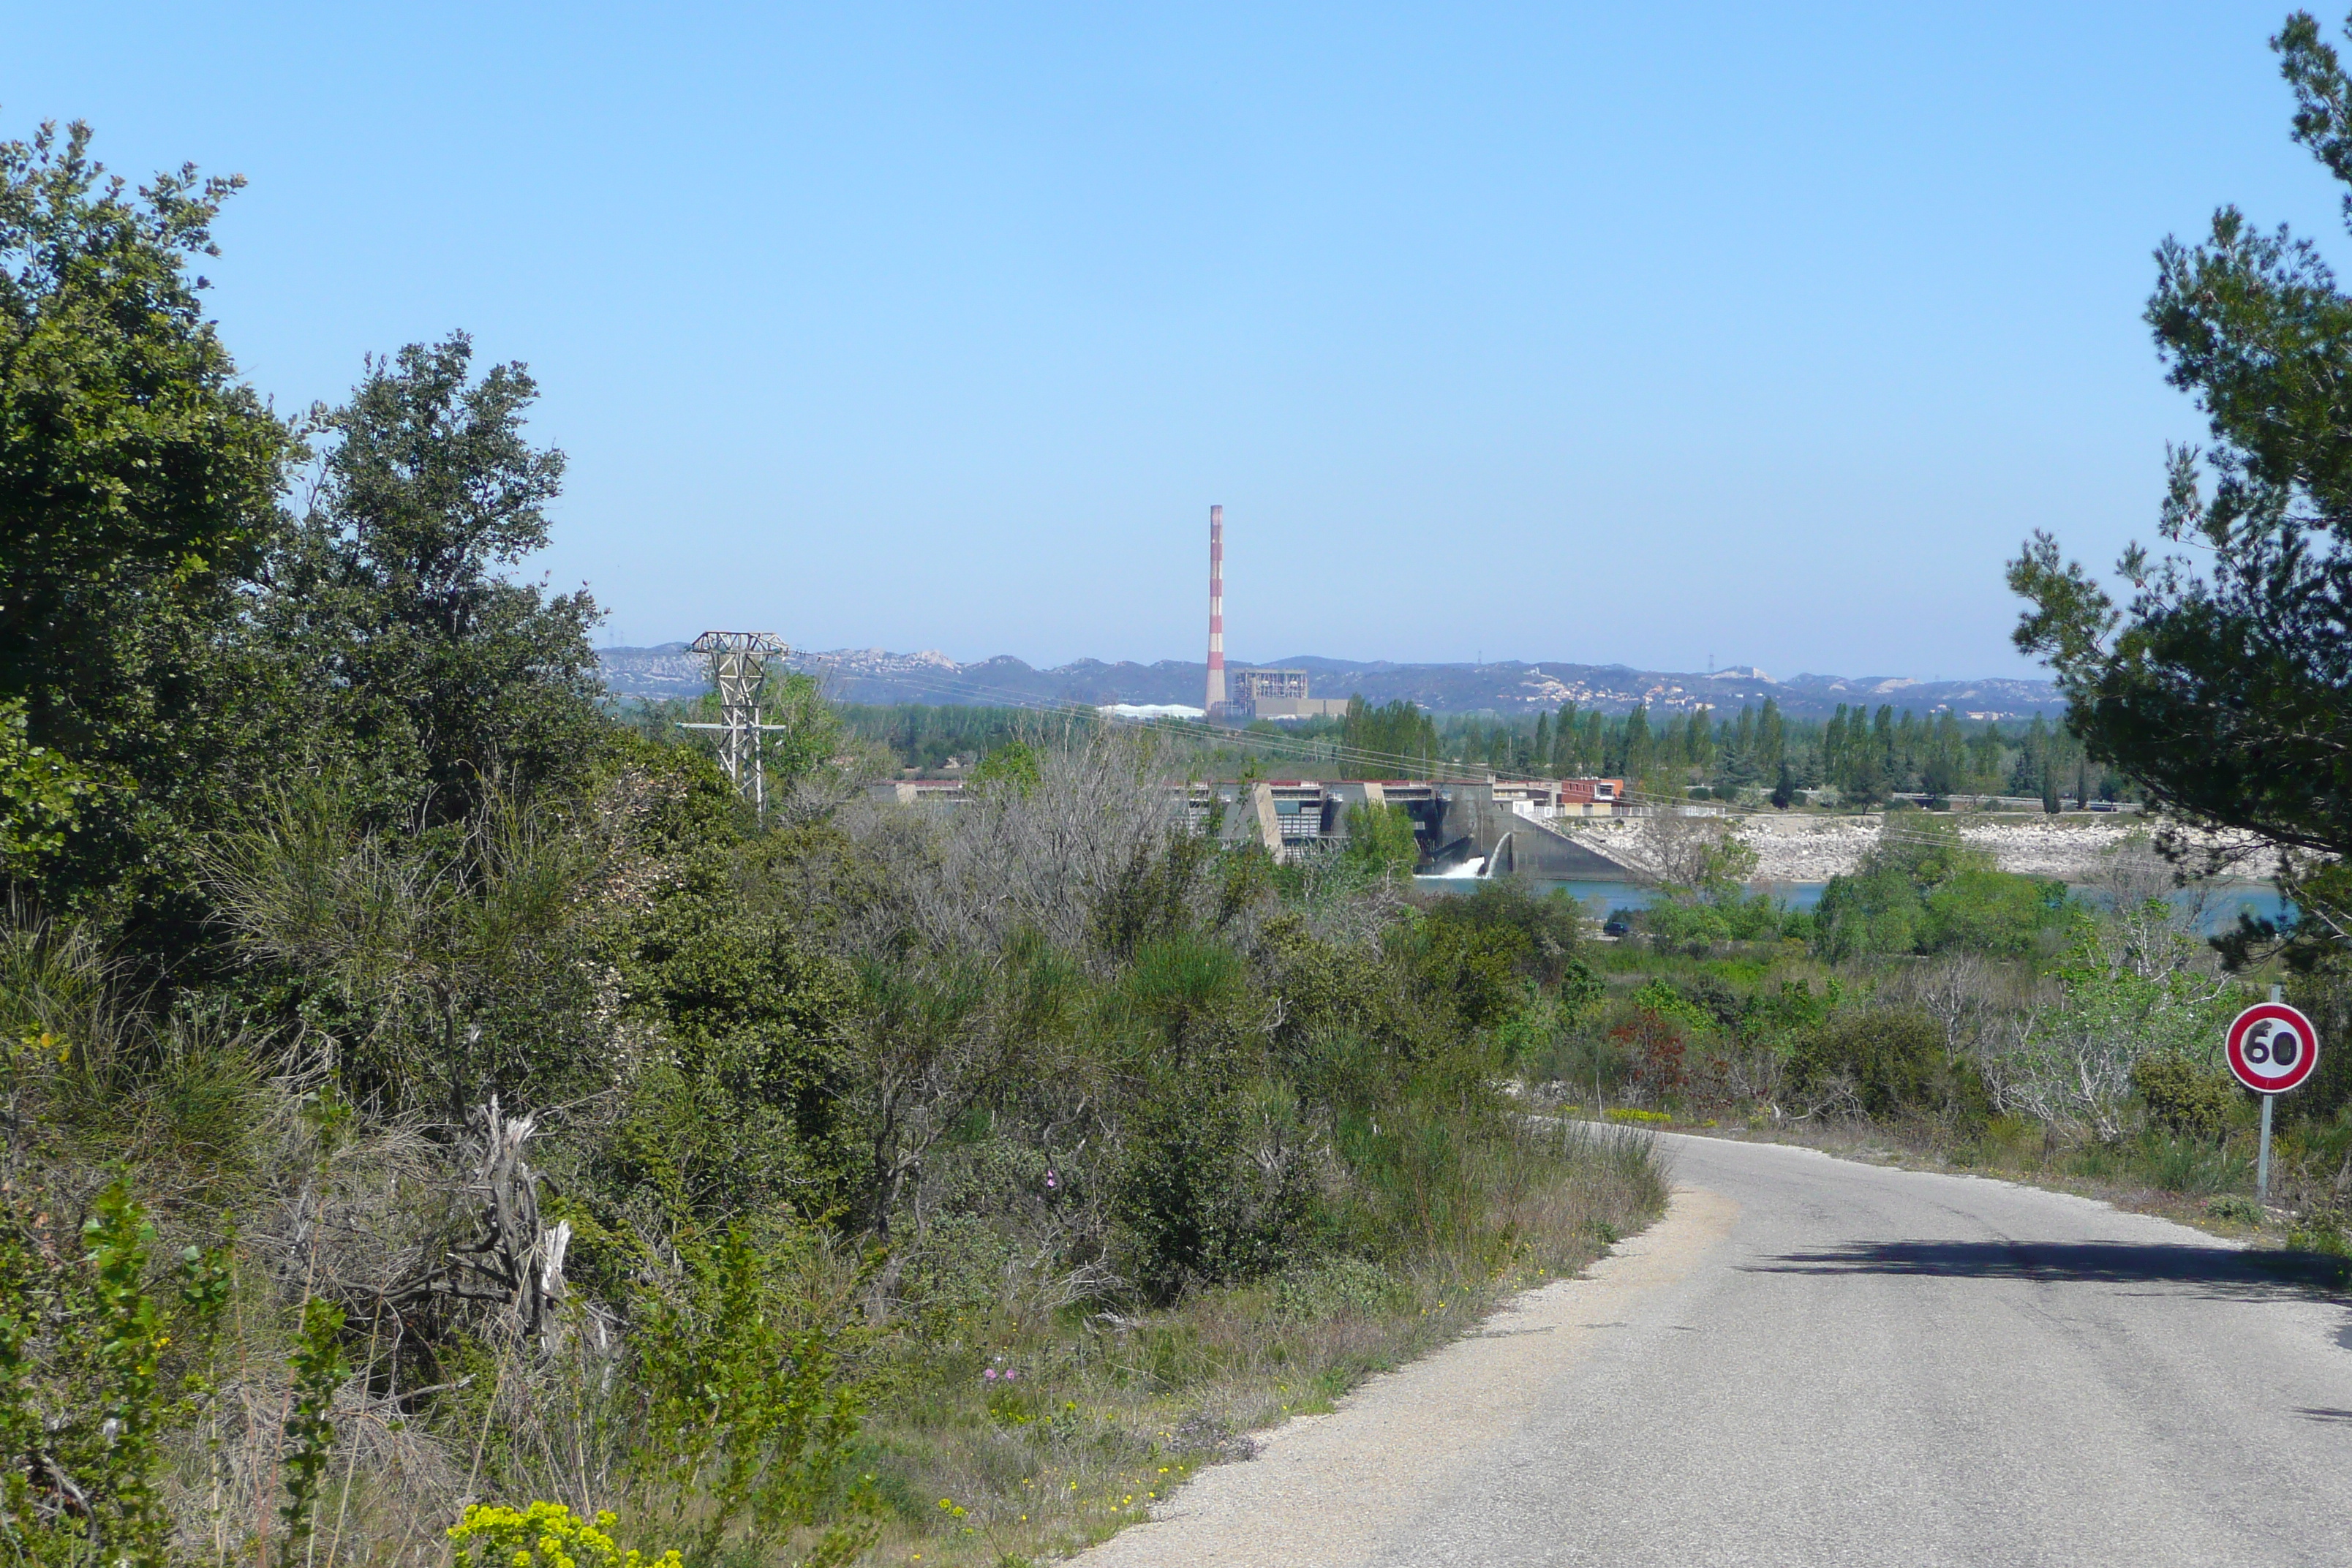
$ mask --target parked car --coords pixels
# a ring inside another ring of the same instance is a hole
[[[1620,938],[1629,935],[1633,929],[1630,919],[1624,911],[1611,914],[1602,926],[1602,934],[1612,938]]]

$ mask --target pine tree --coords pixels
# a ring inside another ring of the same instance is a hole
[[[2158,531],[2183,550],[2159,559],[2135,543],[2116,563],[2133,592],[2120,603],[2049,534],[2038,531],[2011,566],[2010,584],[2032,605],[2014,635],[2021,649],[2048,659],[2068,700],[2067,722],[2098,758],[2140,784],[2156,804],[2339,858],[2352,855],[2352,377],[2346,374],[2352,300],[2315,245],[2222,205],[2199,245],[2167,238],[2158,252],[2158,279],[2146,313],[2171,384],[2192,396],[2210,424],[2210,446],[2173,447]],[[2296,101],[2291,134],[2338,180],[2352,186],[2352,76],[2312,15],[2297,11],[2271,42]],[[2337,876],[2320,900],[2340,910],[2352,900],[2352,877]]]

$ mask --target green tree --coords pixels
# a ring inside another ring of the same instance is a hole
[[[659,1028],[668,1047],[635,1084],[628,1132],[618,1143],[610,1176],[615,1186],[658,1194],[674,1207],[709,1215],[789,1206],[815,1218],[840,1194],[853,1152],[846,1132],[846,1031],[858,1008],[857,977],[842,961],[814,950],[782,911],[747,908],[743,889],[760,881],[759,861],[714,842],[679,867],[677,881],[631,929],[619,968],[623,985],[644,1021]],[[954,1031],[941,1028],[924,1035],[923,1047],[941,1050]],[[714,1145],[697,1129],[727,1126],[727,1142]],[[866,1066],[882,1059],[886,1047],[868,1041]]]
[[[1408,878],[1419,860],[1420,850],[1411,816],[1403,807],[1391,805],[1374,806],[1368,804],[1349,806],[1344,816],[1346,835],[1344,855],[1347,860],[1377,878]]]
[[[26,704],[22,699],[0,701],[0,879],[28,880],[37,876],[44,859],[60,851],[77,817],[79,801],[91,786],[90,778],[54,750],[28,742]]]
[[[605,731],[600,675],[586,635],[599,615],[585,591],[554,596],[506,575],[549,538],[544,507],[560,490],[562,454],[531,447],[521,428],[537,387],[519,363],[470,374],[471,342],[459,332],[435,346],[409,345],[389,361],[373,361],[348,405],[317,417],[326,440],[314,503],[272,561],[260,617],[286,695],[274,726],[303,743],[314,763],[351,773],[371,817],[389,823],[455,823],[478,811],[490,794],[585,782]]]
[[[2352,848],[2352,755],[2340,743],[2352,721],[2352,303],[2309,240],[2258,229],[2234,206],[2221,207],[2203,243],[2164,242],[2147,318],[2172,384],[2192,395],[2209,419],[2212,447],[2173,449],[2159,531],[2166,542],[2193,545],[2203,563],[2178,552],[2159,559],[2135,544],[2117,563],[2133,594],[2121,605],[2047,533],[2037,533],[2010,569],[2011,584],[2032,603],[2015,634],[2019,647],[2049,660],[2069,701],[2068,724],[2090,747],[2169,809],[2336,857]],[[2352,186],[2352,79],[2308,13],[2295,12],[2272,43],[2297,102],[2292,135],[2338,179]]]
[[[10,868],[19,888],[57,904],[165,897],[186,885],[184,824],[207,816],[225,758],[239,749],[224,715],[216,647],[237,613],[236,590],[272,538],[289,431],[244,384],[202,310],[193,258],[217,254],[209,227],[237,179],[197,179],[192,165],[131,192],[89,156],[89,129],[76,122],[62,139],[46,123],[30,142],[0,142],[0,710],[22,718],[22,745],[38,749],[37,786],[15,776],[0,786],[1,835],[34,858]]]
[[[1842,959],[1869,953],[1965,951],[2018,953],[2031,952],[2041,934],[2068,917],[2063,885],[1997,870],[1989,852],[1965,845],[1949,817],[1906,817],[1901,830],[1885,830],[1853,873],[1831,879],[1815,912],[1815,942],[1826,955]]]
[[[1709,709],[1701,709],[1690,715],[1687,761],[1691,766],[1704,770],[1712,768],[1719,752],[1713,711]]]
[[[1787,736],[1785,721],[1774,699],[1768,695],[1759,713],[1757,730],[1757,756],[1760,769],[1777,771],[1786,759]]]
[[[1646,787],[1654,768],[1654,739],[1645,705],[1636,705],[1626,716],[1616,736],[1610,759],[1604,765],[1605,772],[1627,778],[1637,788]]]
[[[1340,743],[1354,758],[1350,764],[1391,775],[1409,771],[1430,772],[1439,750],[1437,728],[1428,715],[1409,700],[1398,700],[1374,709],[1359,694],[1350,697],[1341,728]]]
[[[1024,740],[1013,739],[988,752],[970,774],[970,782],[976,786],[997,783],[1018,793],[1025,793],[1037,784],[1041,777],[1041,763],[1037,752]]]
[[[1921,789],[1936,797],[1949,795],[1963,786],[1967,774],[1966,743],[1957,716],[1948,709],[1938,718],[1926,742],[1927,752],[1921,771]]]
[[[1559,710],[1553,734],[1549,765],[1554,777],[1570,776],[1578,773],[1580,741],[1579,717],[1574,703],[1568,703]]]

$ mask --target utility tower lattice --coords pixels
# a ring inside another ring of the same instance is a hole
[[[688,723],[681,728],[718,731],[720,763],[741,795],[764,816],[764,772],[761,740],[765,733],[788,730],[791,726],[763,723],[759,702],[770,662],[790,654],[789,647],[775,634],[706,631],[689,646],[689,651],[704,656],[720,700],[720,723]]]

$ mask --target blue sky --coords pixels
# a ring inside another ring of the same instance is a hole
[[[645,643],[727,626],[776,630],[799,646],[936,647],[956,657],[1197,658],[1203,640],[1206,505],[1228,509],[1228,643],[1235,658],[1518,658],[1945,677],[2021,672],[2000,564],[2037,525],[2103,566],[2155,517],[2164,443],[2202,433],[2193,408],[2163,384],[2140,317],[2159,238],[2199,234],[2221,201],[2345,247],[2334,186],[2285,134],[2290,104],[2267,45],[2284,5],[1324,7],[134,5],[8,6],[0,134],[80,116],[121,172],[193,161],[252,181],[222,223],[213,303],[246,373],[284,409],[341,395],[367,353],[467,328],[486,358],[526,360],[545,393],[533,429],[572,460],[546,572],[610,607],[605,637]]]

